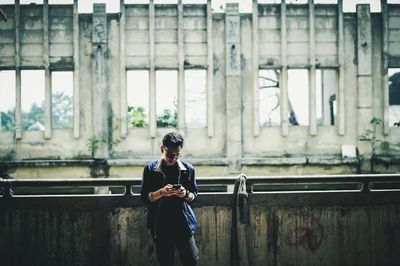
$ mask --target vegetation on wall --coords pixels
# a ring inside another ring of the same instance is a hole
[[[146,117],[145,111],[143,107],[139,106],[139,107],[132,106],[128,106],[128,122],[130,126],[137,128],[143,128],[147,126]]]
[[[52,126],[55,128],[72,128],[73,108],[73,97],[66,95],[62,92],[58,92],[53,95],[52,100]],[[45,114],[44,107],[44,103],[40,104],[34,103],[31,106],[29,111],[27,112],[22,111],[21,116],[21,123],[22,121],[21,129],[26,130],[33,131],[44,130],[44,118]],[[6,112],[1,112],[1,129],[5,131],[12,131],[16,129],[16,115],[15,108]]]
[[[128,123],[131,127],[138,128],[143,128],[148,126],[148,124],[146,120],[147,116],[146,116],[144,108],[140,106],[138,107],[132,106],[128,106]],[[158,116],[157,115],[156,121],[157,127],[172,128],[176,127],[177,125],[177,112],[176,110],[164,109],[162,115]]]
[[[164,109],[162,115],[157,117],[157,127],[160,127],[173,128],[177,126],[177,114],[176,110],[172,111],[168,109]]]

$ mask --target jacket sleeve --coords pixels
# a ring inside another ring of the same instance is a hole
[[[198,192],[197,184],[196,179],[195,172],[195,168],[192,166],[190,170],[190,186],[189,191],[194,195],[194,199],[190,202],[192,202],[197,198]]]
[[[141,198],[142,202],[147,203],[145,204],[150,204],[151,202],[148,197],[150,192],[150,187],[151,187],[149,183],[150,181],[149,176],[150,178],[150,170],[148,165],[144,167],[142,178],[140,194],[141,194]]]

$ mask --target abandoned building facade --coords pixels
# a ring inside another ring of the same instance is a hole
[[[240,172],[256,175],[293,173],[297,174],[369,172],[371,161],[375,166],[374,171],[389,173],[399,169],[400,141],[399,83],[400,61],[400,6],[382,1],[381,12],[372,13],[368,5],[358,5],[356,13],[343,13],[341,0],[336,4],[285,4],[261,4],[254,0],[252,13],[240,13],[238,4],[228,3],[222,13],[214,11],[209,0],[204,4],[153,4],[126,4],[121,0],[119,13],[106,13],[105,4],[94,4],[93,14],[79,14],[77,0],[71,5],[51,5],[45,0],[44,4],[26,5],[1,5],[5,17],[0,23],[0,84],[2,101],[13,103],[1,109],[0,153],[3,161],[15,162],[12,177],[52,176],[75,177],[91,176],[81,162],[95,158],[105,158],[110,166],[109,177],[140,177],[142,167],[149,159],[159,156],[160,136],[174,129],[185,135],[184,156],[198,166],[199,175],[227,175]],[[40,168],[50,163],[66,167],[70,171],[45,171]],[[69,87],[61,93],[57,87]]]

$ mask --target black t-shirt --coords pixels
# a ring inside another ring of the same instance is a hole
[[[187,223],[182,210],[183,206],[183,200],[177,196],[172,196],[168,197],[161,197],[158,225],[157,235],[173,235],[182,234],[187,231]],[[162,164],[162,171],[165,176],[165,184],[172,184],[179,183],[179,169],[177,164],[169,166]]]

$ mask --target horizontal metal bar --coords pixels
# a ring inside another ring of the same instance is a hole
[[[400,182],[400,174],[366,174],[364,175],[324,175],[280,176],[248,176],[246,181],[252,184],[259,184],[282,183],[286,184],[291,183],[295,184],[302,183],[325,183],[329,182],[342,183],[383,182]],[[0,187],[4,187],[7,184],[13,187],[29,187],[52,186],[116,186],[139,185],[141,184],[141,178],[86,178],[84,179],[81,178],[77,179],[0,179]],[[235,177],[200,177],[196,179],[199,185],[213,185],[217,184],[224,185],[229,185],[234,184],[237,178]]]

